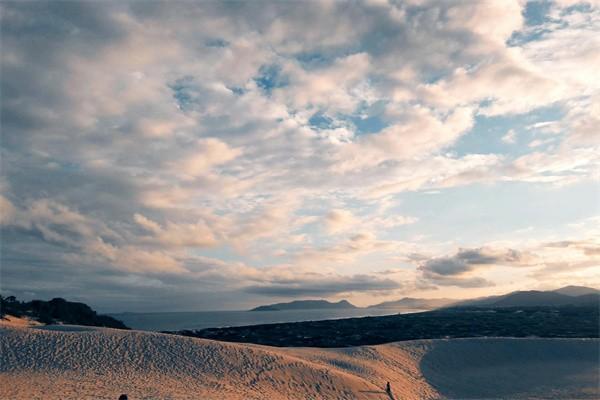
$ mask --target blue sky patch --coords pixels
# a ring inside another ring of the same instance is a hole
[[[229,46],[229,42],[223,39],[217,38],[211,38],[213,39],[208,39],[205,43],[206,47],[220,48],[224,48]]]
[[[550,106],[535,110],[529,113],[518,115],[492,116],[491,117],[480,115],[475,116],[475,125],[468,133],[460,137],[451,149],[459,158],[469,154],[508,154],[513,157],[517,157],[527,153],[531,150],[527,146],[527,144],[535,132],[531,131],[530,126],[536,123],[558,120],[564,116],[564,111],[558,106]],[[507,143],[501,140],[511,129],[515,132],[515,143]]]
[[[548,17],[547,17],[552,5],[552,2],[545,0],[535,0],[527,3],[523,13],[525,20],[526,25],[533,26],[537,25],[541,25],[548,21]]]
[[[273,89],[284,87],[289,84],[288,78],[282,74],[282,71],[280,66],[276,64],[262,66],[259,71],[259,75],[254,79],[258,87],[262,89],[266,93],[269,95],[272,93]]]
[[[173,97],[176,100],[179,107],[182,111],[187,111],[191,109],[194,102],[193,97],[191,85],[193,84],[194,78],[190,76],[187,76],[182,78],[178,79],[174,83],[169,86],[173,92]]]

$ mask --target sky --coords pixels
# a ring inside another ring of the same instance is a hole
[[[0,290],[21,299],[62,297],[87,303],[101,311],[180,311],[245,309],[261,304],[298,299],[348,300],[362,306],[405,297],[468,298],[531,289],[545,290],[571,284],[600,287],[600,3],[596,1],[385,1],[237,2],[150,1],[88,2],[0,2],[2,172],[0,179]]]

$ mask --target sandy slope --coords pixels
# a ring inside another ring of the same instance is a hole
[[[23,327],[39,326],[43,325],[43,324],[33,319],[26,317],[17,317],[10,315],[5,315],[0,321],[0,326]]]
[[[462,398],[502,397],[507,398],[545,397],[566,398],[598,398],[598,340],[502,339],[477,339],[418,341],[342,349],[283,349],[252,345],[226,343],[144,332],[75,327],[44,328],[0,326],[0,399],[68,399],[99,398],[116,399],[120,393],[127,393],[130,399],[152,398],[237,399],[388,399],[382,389],[386,381],[390,381],[397,399]]]

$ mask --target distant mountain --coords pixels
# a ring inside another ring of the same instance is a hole
[[[579,286],[569,285],[571,286],[566,286],[559,289],[554,290],[554,292],[570,296],[579,296],[591,294],[596,294],[600,293],[600,290],[588,287],[583,286]]]
[[[369,306],[367,308],[390,309],[419,309],[423,310],[428,309],[433,309],[447,306],[457,302],[458,300],[454,299],[440,298],[435,299],[431,299],[413,298],[406,297],[399,300],[385,302]]]
[[[562,294],[556,291],[518,291],[500,296],[496,296],[473,300],[466,301],[453,305],[456,306],[495,307],[526,307],[549,306],[584,305],[597,305],[600,301],[600,294],[597,292],[577,296]]]
[[[405,297],[398,300],[379,303],[366,307],[370,309],[399,309],[426,310],[447,307],[527,307],[550,306],[579,305],[600,305],[600,290],[581,286],[567,286],[553,291],[518,291],[500,295],[467,300],[460,300],[444,298],[429,299]],[[314,309],[354,309],[359,308],[344,300],[334,303],[323,300],[299,300],[286,303],[281,303],[259,306],[250,311],[268,311]]]
[[[294,310],[303,310],[326,309],[354,309],[358,308],[345,300],[342,300],[338,302],[331,302],[324,300],[299,300],[286,303],[279,303],[268,305],[259,306],[249,311],[271,311]]]

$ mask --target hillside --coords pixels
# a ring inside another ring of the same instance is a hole
[[[210,328],[194,331],[186,330],[173,333],[195,337],[225,341],[251,343],[274,346],[323,347],[343,347],[378,344],[405,340],[491,336],[504,337],[557,337],[562,338],[599,337],[599,306],[586,307],[515,307],[483,308],[477,307],[440,309],[427,312],[402,314],[374,317],[351,318],[332,320],[297,322],[221,328]]]
[[[566,295],[573,296],[579,296],[591,294],[599,294],[600,290],[588,287],[580,286],[571,285],[564,287],[554,290],[554,292]]]
[[[325,300],[299,300],[286,303],[279,303],[261,306],[254,308],[249,311],[271,311],[294,310],[304,310],[327,309],[354,309],[358,308],[345,300],[333,303]]]
[[[368,308],[401,309],[406,309],[421,310],[432,309],[447,306],[457,302],[459,300],[453,299],[440,298],[436,299],[430,299],[412,298],[406,297],[399,300],[393,301],[384,302],[369,306]]]
[[[458,301],[450,305],[452,307],[488,307],[549,306],[576,305],[586,305],[591,306],[598,305],[598,301],[594,296],[600,295],[600,291],[596,289],[582,286],[566,286],[561,288],[549,291],[541,291],[535,290],[511,292],[503,295],[498,295]]]
[[[552,307],[569,305],[592,306],[599,304],[600,296],[598,293],[594,294],[588,294],[577,296],[562,294],[557,291],[535,291],[519,291],[500,296],[495,296],[481,299],[469,300],[455,304],[452,306],[483,307],[530,307],[547,306]]]
[[[44,324],[56,324],[56,323],[106,327],[121,329],[130,329],[120,321],[112,317],[98,314],[87,305],[83,303],[71,302],[61,298],[55,298],[49,301],[35,300],[28,302],[21,302],[12,296],[6,298],[0,297],[0,309],[2,316],[6,314],[18,317],[26,317]]]
[[[495,302],[490,306],[497,307],[535,306],[553,306],[576,305],[590,305],[597,304],[600,297],[596,294],[588,294],[581,296],[571,296],[555,292],[525,291],[512,293]]]

